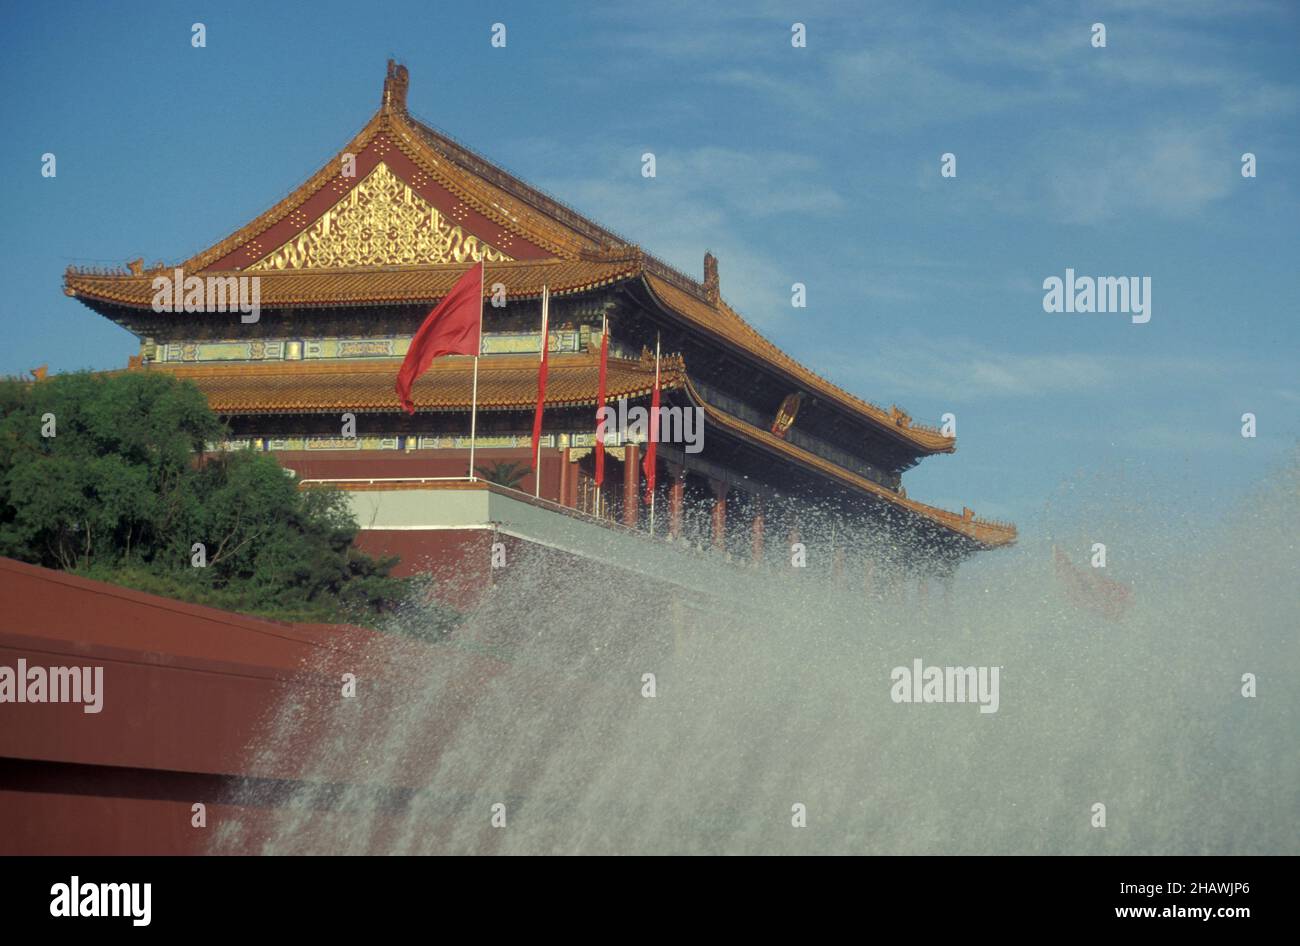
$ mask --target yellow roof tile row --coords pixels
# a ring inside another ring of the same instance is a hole
[[[400,411],[395,385],[400,358],[332,363],[303,361],[260,364],[152,364],[141,370],[165,372],[195,383],[208,399],[211,409],[223,415],[307,413],[342,411]],[[532,408],[536,401],[538,364],[534,359],[517,356],[490,356],[479,359],[478,405],[484,409]],[[467,410],[472,402],[473,360],[467,357],[440,358],[413,384],[412,398],[418,410]],[[548,407],[596,405],[598,386],[598,361],[592,354],[552,354],[549,366],[546,403]],[[609,359],[606,396],[612,400],[644,396],[653,389],[654,371],[637,360]],[[670,389],[681,384],[678,375],[665,372],[662,386]]]
[[[905,427],[889,411],[854,396],[808,369],[763,336],[728,306],[722,302],[716,307],[654,274],[647,274],[645,280],[657,298],[668,308],[684,316],[696,325],[726,338],[738,346],[758,354],[766,361],[781,368],[811,392],[837,402],[852,412],[866,415],[893,436],[928,452],[954,452],[956,439],[944,435],[936,428],[907,423]]]
[[[433,265],[360,270],[305,269],[258,273],[260,306],[279,307],[378,304],[432,304],[446,294],[467,269],[466,265]],[[509,298],[539,297],[543,286],[560,295],[587,291],[631,277],[640,270],[636,261],[611,262],[555,259],[543,261],[519,261],[488,263],[485,273],[485,288],[490,296],[493,283],[502,283]],[[155,273],[120,275],[69,272],[65,278],[66,294],[136,307],[149,307],[155,295],[153,280],[160,276],[172,277],[170,269]],[[207,273],[202,276],[249,276],[249,273]]]

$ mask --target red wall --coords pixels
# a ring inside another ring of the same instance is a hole
[[[355,544],[362,552],[378,557],[396,555],[401,559],[391,573],[403,577],[420,574],[432,575],[435,584],[435,597],[460,610],[466,610],[475,605],[492,581],[491,556],[492,532],[488,530],[419,530],[371,529],[358,532]]]
[[[103,709],[98,714],[85,714],[82,704],[0,703],[0,854],[198,853],[207,849],[212,829],[239,806],[254,850],[260,825],[298,779],[307,748],[282,747],[272,762],[258,759],[249,748],[265,741],[266,726],[283,699],[291,693],[306,707],[327,710],[341,698],[341,676],[348,671],[369,685],[378,679],[399,680],[404,667],[419,663],[402,657],[427,645],[355,627],[287,624],[182,603],[0,558],[0,665],[16,668],[20,657],[37,666],[103,666]],[[473,679],[486,679],[503,668],[498,660],[451,650],[445,658],[461,662]],[[248,808],[235,793],[250,778],[262,791],[261,808]],[[381,721],[389,710],[383,697],[364,702],[365,720]],[[191,805],[206,803],[209,829],[191,828]],[[349,781],[365,774],[360,761],[355,769],[328,773],[331,780]],[[401,686],[374,686],[371,693],[401,693]],[[437,752],[437,731],[420,735]],[[407,786],[388,787],[399,795]]]
[[[444,450],[403,453],[392,451],[358,451],[276,451],[275,456],[283,466],[293,469],[300,479],[443,477],[465,477],[469,470],[469,450]],[[542,498],[560,502],[560,485],[563,450],[543,448],[541,452],[542,480]],[[498,463],[516,463],[528,469],[530,460],[530,450],[524,448],[480,450],[476,452],[475,467],[490,469]],[[517,488],[531,496],[536,486],[530,469]]]
[[[367,529],[357,533],[356,546],[374,557],[398,555],[400,561],[392,573],[402,577],[424,573],[434,577],[437,596],[462,611],[477,604],[483,591],[491,585],[491,556],[492,532],[486,529],[436,530]],[[347,479],[441,477],[466,476],[468,469],[468,450],[442,450],[417,454],[363,451],[282,451],[275,454],[281,464],[294,470],[299,479]],[[542,498],[560,503],[561,477],[576,476],[576,463],[562,474],[563,450],[545,449],[541,450]],[[529,450],[495,449],[476,452],[476,467],[490,467],[499,462],[515,462],[528,467]],[[531,495],[535,485],[531,470],[518,488]]]

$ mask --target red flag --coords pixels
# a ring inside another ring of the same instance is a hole
[[[413,338],[396,380],[396,392],[403,408],[409,414],[414,414],[415,407],[411,397],[411,388],[415,380],[428,369],[434,358],[449,354],[478,355],[480,350],[484,264],[481,260],[463,275],[444,299],[429,314]]]
[[[655,489],[656,481],[656,450],[659,434],[660,381],[658,353],[656,353],[656,371],[650,411],[649,426],[649,436],[643,464],[643,468],[646,480],[646,502],[650,503]]]
[[[1111,621],[1118,621],[1123,617],[1132,603],[1132,587],[1116,580],[1104,577],[1087,568],[1076,568],[1059,548],[1053,546],[1054,559],[1058,576],[1065,585],[1067,595],[1073,603],[1101,615]]]
[[[601,412],[605,405],[607,385],[608,329],[602,335],[599,369],[596,438],[594,450],[595,460],[595,483],[598,488],[603,484],[605,463],[605,446],[604,442],[605,424],[601,417]]]
[[[538,467],[546,386],[548,373],[549,337],[549,292],[543,286],[542,315],[542,339],[538,378],[538,391],[532,435],[532,467],[535,473]]]

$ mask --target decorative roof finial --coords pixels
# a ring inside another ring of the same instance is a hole
[[[383,90],[382,107],[402,113],[406,112],[406,100],[409,83],[409,73],[406,67],[390,59],[387,64],[387,73]]]
[[[720,301],[720,284],[716,257],[710,252],[706,252],[704,259],[704,286],[708,300],[712,304],[716,306]]]

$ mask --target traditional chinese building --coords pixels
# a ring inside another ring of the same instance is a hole
[[[130,370],[168,373],[195,382],[231,427],[230,447],[273,451],[306,485],[330,481],[351,492],[367,550],[400,553],[407,572],[459,556],[487,563],[481,544],[495,535],[595,556],[612,534],[646,533],[788,568],[793,542],[806,545],[809,567],[877,584],[906,573],[943,576],[971,553],[1013,543],[1015,527],[933,507],[907,497],[901,475],[928,455],[954,452],[955,440],[893,408],[879,408],[830,383],[765,339],[723,300],[717,260],[705,254],[702,280],[690,278],[408,114],[407,69],[390,61],[379,110],[341,152],[278,204],[215,245],[178,265],[133,263],[119,272],[68,269],[65,291],[141,338]],[[414,384],[415,416],[401,412],[393,381],[411,338],[429,310],[476,260],[486,260],[484,330],[478,380],[476,480],[467,482],[473,358],[445,357]],[[662,345],[662,404],[703,412],[703,450],[688,453],[683,443],[659,443],[653,523],[644,492],[643,437],[610,433],[604,488],[595,487],[593,447],[601,331],[609,331],[608,402],[647,406],[654,382],[653,349]],[[255,322],[231,311],[159,311],[157,280],[173,276],[205,278],[257,277],[260,312]],[[542,287],[550,292],[550,357],[540,483],[527,468],[536,389]]]

